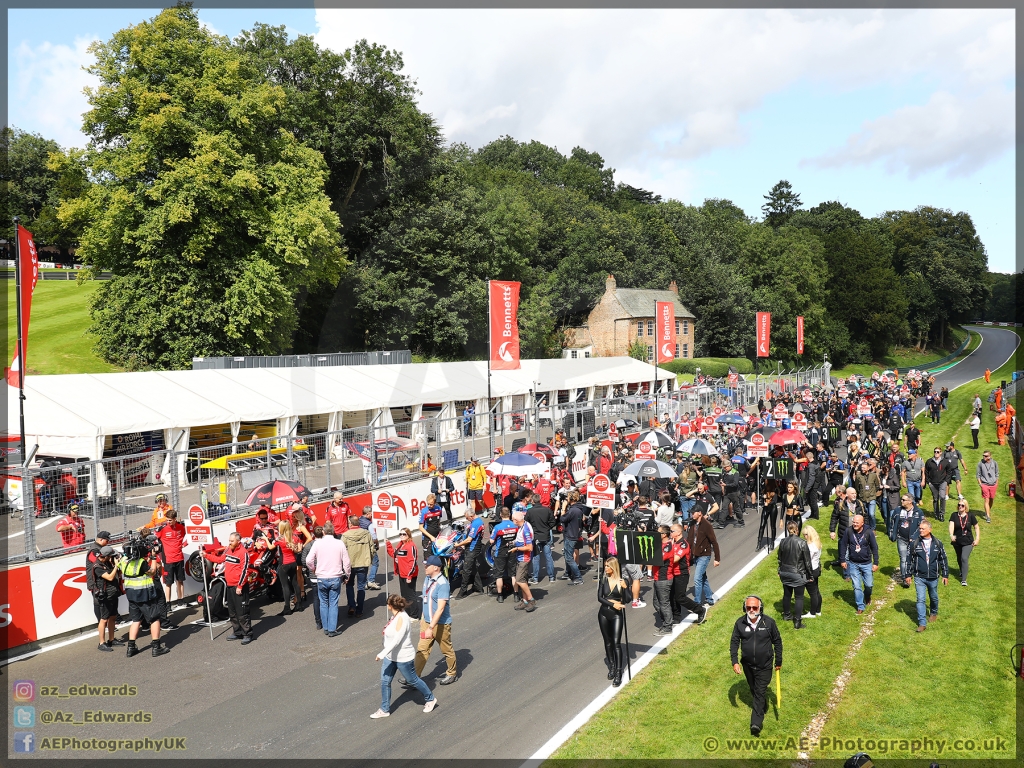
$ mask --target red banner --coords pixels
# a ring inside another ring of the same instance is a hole
[[[498,281],[489,281],[490,353],[490,365],[493,370],[515,370],[520,368],[520,347],[517,321],[520,286],[520,282]]]
[[[804,351],[804,319],[801,315],[796,317],[797,341],[797,354],[802,355]]]
[[[758,312],[756,315],[757,357],[769,357],[770,339],[770,330],[771,314],[768,312]]]
[[[27,358],[27,350],[28,334],[32,297],[39,273],[38,258],[36,249],[31,232],[19,225],[16,225],[19,254],[21,309],[22,354]],[[15,387],[19,386],[19,370],[21,370],[23,361],[19,360],[17,346],[15,346],[14,356],[11,367],[6,370],[6,378],[9,385]]]
[[[657,340],[657,364],[668,362],[675,358],[676,337],[674,311],[674,302],[664,302],[658,301],[656,306]]]

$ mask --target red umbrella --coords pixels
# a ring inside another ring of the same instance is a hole
[[[557,455],[553,448],[547,444],[542,444],[534,443],[525,445],[518,449],[518,453],[531,454],[539,453],[544,454],[544,461]]]
[[[244,503],[247,505],[266,504],[271,506],[299,501],[301,496],[309,495],[309,491],[301,483],[283,480],[275,480],[256,487],[250,494]]]
[[[805,441],[805,436],[801,431],[793,429],[789,429],[776,432],[769,437],[769,445],[801,444]]]

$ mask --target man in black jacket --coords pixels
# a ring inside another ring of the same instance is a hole
[[[909,493],[905,493],[901,497],[899,507],[890,513],[888,532],[889,539],[897,544],[900,563],[899,575],[895,576],[905,588],[910,586],[904,581],[908,575],[908,555],[911,543],[919,534],[919,526],[924,517],[923,511],[917,506]]]
[[[736,621],[731,638],[730,652],[734,673],[740,674],[742,666],[753,700],[750,729],[751,735],[758,736],[762,729],[766,705],[766,693],[772,674],[772,669],[781,670],[783,646],[780,632],[774,620],[762,614],[763,604],[758,596],[748,596],[744,601],[744,615]]]
[[[454,493],[455,489],[452,479],[447,476],[444,469],[439,469],[436,476],[431,481],[430,493],[434,494],[439,505],[445,510],[449,525],[453,520],[451,508],[451,500]]]
[[[943,456],[941,448],[936,446],[933,451],[933,457],[925,462],[925,480],[929,487],[933,498],[933,513],[938,521],[944,521],[948,485],[954,473],[954,468]]]
[[[908,571],[905,575],[905,583],[909,584],[913,577],[916,591],[918,623],[917,633],[926,631],[926,616],[928,622],[937,620],[939,602],[937,585],[940,577],[944,586],[948,584],[948,562],[942,542],[931,535],[931,521],[921,520],[919,527],[919,536],[911,541],[908,557]],[[926,609],[926,592],[930,603],[930,614]]]
[[[865,528],[863,515],[857,514],[851,520],[851,526],[845,533],[839,545],[839,560],[844,572],[844,577],[852,580],[857,614],[863,614],[866,604],[870,604],[873,585],[873,573],[877,571],[879,566],[879,553],[874,531]]]
[[[530,505],[526,512],[526,522],[531,525],[534,535],[534,547],[532,557],[532,577],[528,584],[535,584],[539,583],[541,560],[544,559],[549,582],[555,581],[555,575],[551,548],[552,542],[552,531],[557,525],[550,507],[541,504],[539,494],[532,493]]]

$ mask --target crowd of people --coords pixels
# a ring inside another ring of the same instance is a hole
[[[733,415],[707,430],[705,410],[653,418],[643,431],[656,430],[666,438],[657,449],[657,463],[669,471],[652,476],[634,474],[638,437],[613,429],[605,438],[591,437],[586,445],[585,474],[572,472],[577,449],[561,429],[550,440],[548,470],[540,476],[494,475],[477,456],[465,469],[466,505],[461,521],[453,514],[454,482],[445,470],[437,470],[414,529],[404,528],[391,540],[374,526],[369,505],[355,512],[339,492],[318,516],[305,497],[284,509],[259,508],[249,541],[233,532],[226,546],[202,554],[224,576],[232,631],[227,640],[253,641],[249,586],[253,557],[272,552],[283,617],[312,606],[313,624],[329,638],[363,615],[367,591],[380,590],[377,576],[383,564],[398,587],[386,601],[390,619],[380,654],[382,702],[373,718],[388,717],[392,679],[421,692],[428,713],[438,702],[420,676],[435,643],[447,662],[441,686],[457,681],[459,674],[452,636],[451,602],[477,595],[512,601],[514,610],[533,614],[541,604],[533,589],[543,579],[579,587],[589,572],[598,585],[598,623],[604,642],[609,681],[619,686],[627,658],[621,642],[625,610],[646,608],[645,591],[653,603],[656,636],[665,636],[686,619],[702,625],[717,600],[708,575],[724,559],[716,531],[757,520],[759,546],[777,550],[783,619],[798,630],[824,610],[819,581],[825,563],[823,510],[828,510],[827,529],[839,552],[833,564],[852,583],[854,610],[862,614],[871,602],[883,535],[896,545],[900,566],[893,578],[905,588],[916,587],[919,633],[938,617],[938,581],[946,584],[951,570],[943,544],[931,529],[946,520],[946,498],[957,499],[947,525],[961,584],[967,587],[970,554],[981,542],[979,518],[989,524],[1000,471],[989,450],[983,451],[974,469],[986,505],[982,519],[969,508],[962,486],[969,465],[952,440],[923,460],[922,439],[912,411],[918,393],[926,397],[929,417],[938,422],[950,396],[944,389],[933,393],[926,378],[907,391],[898,376],[850,382],[843,387],[767,394],[755,407],[716,410]],[[152,546],[118,560],[105,531],[89,549],[88,578],[96,602],[100,651],[113,650],[117,595],[131,589],[130,657],[140,628],[150,627],[154,656],[168,652],[158,638],[169,622],[168,605],[184,593],[183,527],[164,497],[159,499],[150,522],[140,529]],[[617,531],[659,532],[662,552],[656,563],[636,564],[616,553]],[[596,475],[606,475],[617,489],[614,509],[587,506],[587,490]],[[757,624],[765,606],[755,597],[747,629],[737,624],[742,648],[748,631],[763,627],[770,641],[775,621]],[[767,438],[768,456],[751,458],[749,447],[756,432]],[[57,531],[78,537],[77,510],[71,510]],[[982,410],[977,395],[970,424],[976,445]],[[560,536],[562,557],[560,573],[552,553]],[[707,445],[699,451],[684,441],[699,436]],[[760,687],[764,676],[760,667],[747,677]],[[930,514],[921,509],[925,490],[931,495]],[[447,556],[435,554],[441,538],[449,547]],[[770,439],[779,431],[789,439]]]

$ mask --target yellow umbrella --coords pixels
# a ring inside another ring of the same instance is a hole
[[[777,707],[781,710],[781,669],[777,668],[776,667],[775,674],[776,689],[777,699]]]

